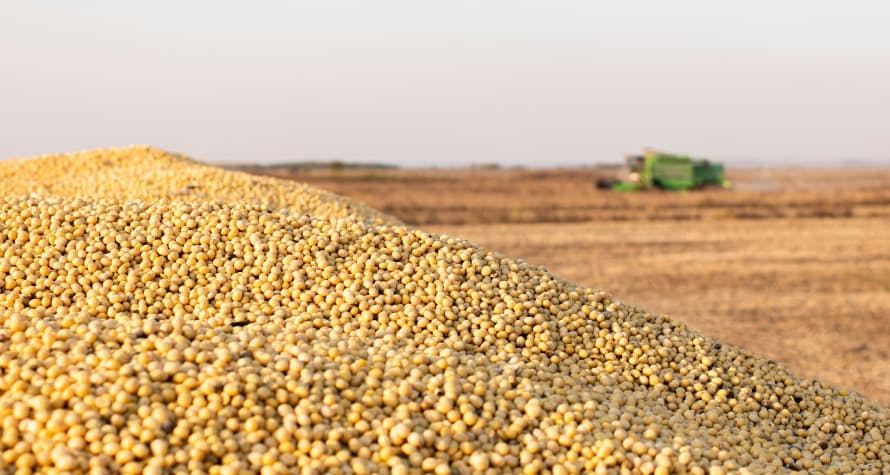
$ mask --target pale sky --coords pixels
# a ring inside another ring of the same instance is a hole
[[[270,162],[323,159],[445,166],[466,164],[577,165],[610,162],[648,146],[740,163],[743,158],[764,163],[827,163],[854,160],[867,164],[890,164],[890,2],[880,1],[523,1],[519,0],[381,1],[31,1],[3,0],[0,4],[0,158],[144,143],[212,162]]]

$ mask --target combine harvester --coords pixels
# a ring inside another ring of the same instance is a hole
[[[631,191],[655,189],[682,191],[714,186],[728,188],[732,185],[724,178],[724,165],[704,159],[697,159],[686,156],[671,154],[650,149],[646,149],[643,155],[633,155],[626,157],[628,169],[628,181],[610,180],[600,180],[597,184],[598,188],[622,191]]]

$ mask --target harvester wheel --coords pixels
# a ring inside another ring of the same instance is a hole
[[[597,180],[596,185],[596,189],[607,190],[611,190],[614,186],[620,182],[619,180],[602,178]]]

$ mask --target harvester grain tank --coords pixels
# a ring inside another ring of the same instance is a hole
[[[725,178],[724,165],[704,159],[700,159],[648,149],[641,155],[633,155],[626,157],[628,172],[628,181],[613,183],[605,182],[598,184],[602,187],[622,191],[631,191],[653,189],[678,190],[689,190],[711,186],[716,186],[727,188],[731,185]]]

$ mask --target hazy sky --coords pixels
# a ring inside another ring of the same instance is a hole
[[[537,165],[615,161],[647,145],[719,159],[794,160],[798,163],[853,159],[870,163],[890,163],[890,2],[882,1],[499,1],[150,1],[4,1],[0,2],[0,158],[140,143],[177,151],[208,161],[275,161],[334,158],[416,165],[446,165],[491,163]]]

